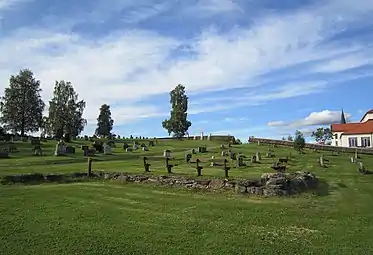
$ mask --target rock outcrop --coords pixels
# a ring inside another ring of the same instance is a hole
[[[256,180],[248,179],[239,179],[235,180],[221,179],[196,179],[183,176],[172,175],[168,176],[163,175],[159,176],[155,175],[139,175],[124,173],[115,173],[93,172],[91,178],[107,180],[116,180],[125,183],[142,183],[198,189],[205,190],[229,190],[234,191],[240,194],[247,194],[265,196],[280,196],[297,194],[312,188],[316,188],[318,184],[318,180],[315,175],[309,172],[281,173],[268,173],[262,174],[261,178]],[[12,175],[2,177],[2,184],[22,183],[27,184],[35,184],[45,182],[64,182],[83,181],[88,179],[87,174],[83,173],[53,174],[44,174],[34,173],[36,174]]]

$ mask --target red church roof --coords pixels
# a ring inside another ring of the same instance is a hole
[[[331,131],[334,132],[346,132],[362,124],[363,123],[349,123],[345,124],[332,124],[331,127]]]
[[[373,120],[369,120],[365,122],[360,124],[346,132],[342,133],[345,134],[369,134],[373,133]]]
[[[373,120],[368,120],[368,121],[361,123],[357,123],[337,124],[332,124],[331,127],[331,131],[334,132],[343,132],[343,134],[351,135],[352,134],[369,134],[373,133]]]

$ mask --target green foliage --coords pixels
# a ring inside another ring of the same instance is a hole
[[[22,69],[17,76],[11,75],[9,82],[9,87],[5,89],[4,95],[1,99],[1,111],[2,115],[0,119],[3,124],[4,122],[4,128],[15,133],[20,132],[22,137],[28,132],[38,132],[42,124],[42,115],[45,105],[41,97],[40,81],[35,80],[33,72],[28,69]]]
[[[294,140],[292,136],[290,134],[287,139],[289,141],[293,141]]]
[[[297,130],[295,134],[294,143],[294,149],[298,151],[298,152],[302,152],[305,146],[305,139],[303,133],[298,130]]]
[[[49,103],[49,116],[47,122],[47,124],[50,134],[59,139],[64,137],[68,141],[72,137],[76,137],[83,131],[86,124],[88,123],[86,121],[83,117],[82,118],[86,103],[82,100],[78,101],[78,94],[74,90],[73,85],[69,82],[61,81],[56,81],[52,100]]]
[[[5,129],[4,128],[0,126],[0,137],[4,136],[6,133]]]
[[[111,117],[110,105],[104,104],[100,107],[99,117],[98,115],[97,122],[97,127],[95,131],[95,134],[99,137],[106,138],[110,136],[111,136],[111,131],[113,127],[114,121]]]
[[[191,126],[191,122],[187,120],[188,98],[185,93],[185,87],[180,84],[175,87],[175,89],[170,92],[170,98],[171,108],[170,119],[162,121],[162,127],[168,131],[169,136],[172,132],[174,137],[179,138],[183,137],[187,132],[190,126]]]
[[[315,131],[313,131],[311,137],[312,137],[318,142],[325,143],[327,141],[332,139],[332,133],[330,128],[319,128]]]

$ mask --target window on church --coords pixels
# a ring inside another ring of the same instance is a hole
[[[348,139],[349,143],[349,147],[357,147],[358,143],[357,145],[357,137],[351,137]]]
[[[371,142],[370,137],[361,137],[361,146],[364,147],[371,147]]]

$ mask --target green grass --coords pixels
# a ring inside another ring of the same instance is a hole
[[[288,156],[290,151],[294,156],[290,164],[289,171],[301,170],[314,172],[323,182],[316,194],[308,193],[296,197],[272,198],[250,197],[227,193],[199,192],[173,188],[164,188],[138,184],[120,184],[114,181],[65,184],[19,185],[0,185],[0,244],[1,254],[319,254],[373,254],[371,239],[373,235],[373,176],[357,174],[357,166],[349,162],[350,155],[331,156],[329,152],[324,154],[330,161],[326,170],[318,167],[316,161],[320,153],[308,151],[303,155],[299,155],[289,148],[275,148],[275,156]],[[195,170],[182,162],[187,149],[200,145],[199,141],[162,141],[148,152],[125,153],[118,143],[113,156],[98,156],[93,165],[94,170],[143,173],[140,155],[161,155],[165,148],[171,149],[180,165],[174,168],[174,174],[195,175]],[[21,151],[10,159],[0,159],[0,175],[31,172],[56,172],[85,171],[86,160],[78,149],[76,155],[67,157],[42,156],[32,157],[30,144],[17,144]],[[265,172],[274,172],[269,168],[274,159],[265,160],[261,164],[232,170],[229,175],[236,178],[258,177]],[[232,148],[249,156],[259,150],[265,155],[268,146],[243,145]],[[206,159],[214,155],[219,158],[219,142],[205,142],[212,149],[202,158]],[[203,171],[204,176],[224,177],[223,169],[206,167]],[[154,174],[165,174],[164,162],[158,161],[152,162]],[[373,166],[372,156],[362,155],[362,160],[368,168]],[[55,143],[48,142],[44,146],[46,154],[52,155]]]

